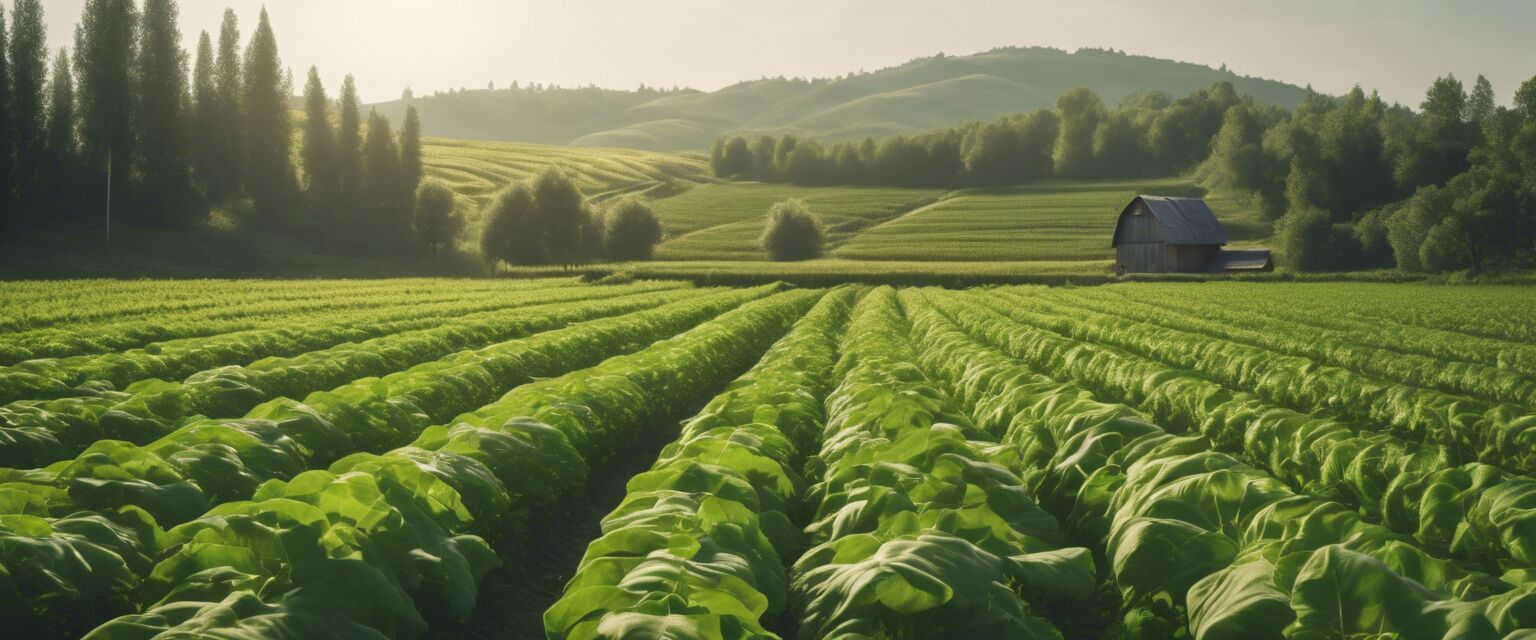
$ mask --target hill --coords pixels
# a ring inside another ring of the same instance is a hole
[[[1113,105],[1138,92],[1159,91],[1178,97],[1223,80],[1262,103],[1293,107],[1307,95],[1304,88],[1195,64],[1093,49],[1070,52],[1047,48],[1007,48],[966,56],[935,56],[868,73],[812,81],[779,78],[744,82],[715,91],[623,91],[594,88],[536,90],[525,88],[457,92],[373,105],[382,113],[399,121],[408,103],[418,107],[428,136],[660,150],[702,150],[724,133],[789,132],[831,140],[908,133],[1053,106],[1057,96],[1075,86],[1088,86]]]

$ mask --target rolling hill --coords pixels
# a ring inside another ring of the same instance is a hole
[[[868,73],[812,81],[779,78],[743,82],[715,91],[623,91],[594,88],[533,90],[526,88],[456,92],[373,105],[382,113],[399,121],[408,104],[418,107],[428,136],[667,151],[706,149],[714,138],[725,133],[791,132],[831,140],[909,133],[1051,106],[1059,94],[1078,85],[1090,87],[1112,105],[1135,93],[1156,90],[1178,97],[1225,79],[1261,103],[1293,107],[1305,97],[1307,89],[1274,81],[1248,77],[1206,66],[1096,49],[1069,52],[1047,48],[1005,48],[968,56],[935,56]]]

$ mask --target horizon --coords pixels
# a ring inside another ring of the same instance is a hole
[[[807,0],[779,3],[667,0],[660,6],[639,6],[617,0],[591,0],[555,5],[459,0],[420,16],[356,20],[357,15],[399,14],[418,8],[408,0],[309,2],[301,0],[230,0],[226,2],[182,3],[180,27],[190,57],[202,30],[215,34],[226,5],[238,12],[243,38],[249,38],[263,4],[269,10],[285,64],[299,80],[311,65],[318,66],[328,87],[338,87],[344,75],[354,75],[366,103],[395,101],[407,87],[420,96],[442,91],[535,83],[622,90],[679,86],[707,92],[761,78],[829,78],[890,67],[940,54],[962,56],[1000,48],[1113,49],[1137,55],[1202,65],[1340,95],[1357,85],[1390,101],[1417,108],[1431,80],[1452,72],[1468,86],[1479,73],[1490,78],[1500,103],[1508,105],[1517,85],[1531,76],[1535,54],[1509,55],[1522,42],[1521,26],[1536,21],[1536,4],[1496,0],[1471,13],[1431,0],[1363,0],[1344,6],[1312,0],[1281,7],[1258,3],[1236,7],[1210,0],[1191,2],[1094,0],[1065,7],[1039,2],[960,0],[937,12],[914,0],[883,3],[861,0],[826,6]],[[50,49],[73,48],[73,31],[85,0],[50,0],[45,8]],[[1192,25],[1206,37],[1154,39],[1143,34]],[[841,46],[856,26],[863,31],[858,46]],[[980,11],[994,17],[983,22],[970,19]],[[414,38],[419,47],[391,46]],[[345,44],[335,44],[337,33],[346,33]],[[1457,37],[1477,29],[1479,38]]]

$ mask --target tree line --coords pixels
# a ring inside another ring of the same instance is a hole
[[[1209,188],[1250,194],[1275,226],[1281,264],[1299,270],[1397,269],[1425,272],[1530,268],[1536,264],[1536,78],[1521,85],[1511,107],[1498,106],[1490,83],[1480,75],[1469,90],[1453,75],[1435,80],[1417,111],[1356,89],[1337,97],[1312,93],[1294,110],[1257,104],[1224,81],[1175,101],[1160,93],[1133,94],[1112,111],[1088,88],[1072,89],[1057,100],[1056,108],[914,135],[826,144],[797,136],[723,137],[711,147],[711,167],[717,177],[812,185],[855,185],[953,188],[1006,186],[1049,178],[1143,178],[1192,174]]]
[[[1176,175],[1194,168],[1208,156],[1211,142],[1221,128],[1226,111],[1239,104],[1252,104],[1251,98],[1239,96],[1232,84],[1224,81],[1176,100],[1158,91],[1128,96],[1117,109],[1110,110],[1093,90],[1079,87],[1058,97],[1056,108],[1009,116],[990,123],[973,122],[914,135],[829,143],[796,136],[727,136],[716,140],[711,150],[711,168],[717,177],[812,185],[856,185],[947,188],[1005,186],[1049,178],[1120,178]]]
[[[1356,88],[1342,97],[1312,95],[1293,112],[1244,104],[1228,111],[1201,175],[1209,185],[1254,194],[1271,217],[1279,216],[1275,237],[1283,263],[1300,270],[1391,268],[1420,272],[1484,271],[1529,268],[1536,262],[1536,78],[1519,86],[1512,107],[1498,106],[1491,84],[1480,75],[1469,91],[1460,80],[1450,74],[1431,83],[1417,112]]]
[[[402,234],[409,230],[422,170],[420,120],[410,111],[398,137],[389,121],[373,112],[364,120],[354,81],[348,76],[337,101],[328,100],[317,70],[311,68],[305,88],[300,161],[294,162],[293,78],[283,65],[269,16],[263,8],[254,32],[243,43],[237,14],[226,9],[216,38],[202,31],[194,58],[183,47],[177,0],[86,0],[71,49],[48,50],[42,0],[15,0],[10,17],[0,5],[0,198],[3,229],[8,233],[54,219],[98,215],[110,204],[113,217],[159,227],[183,227],[206,221],[215,206],[250,207],[254,221],[264,227],[367,221],[375,228]],[[111,174],[110,203],[105,183]]]

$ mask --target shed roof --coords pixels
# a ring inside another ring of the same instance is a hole
[[[1215,273],[1256,271],[1267,271],[1273,269],[1271,251],[1267,249],[1235,250],[1224,249],[1218,252],[1208,260],[1204,268],[1206,272]]]
[[[1133,209],[1138,202],[1145,203],[1156,219],[1167,243],[1183,245],[1225,245],[1228,241],[1225,231],[1210,208],[1200,199],[1141,195],[1134,199],[1122,212],[1121,221]],[[1111,246],[1119,246],[1120,229],[1118,224]]]

